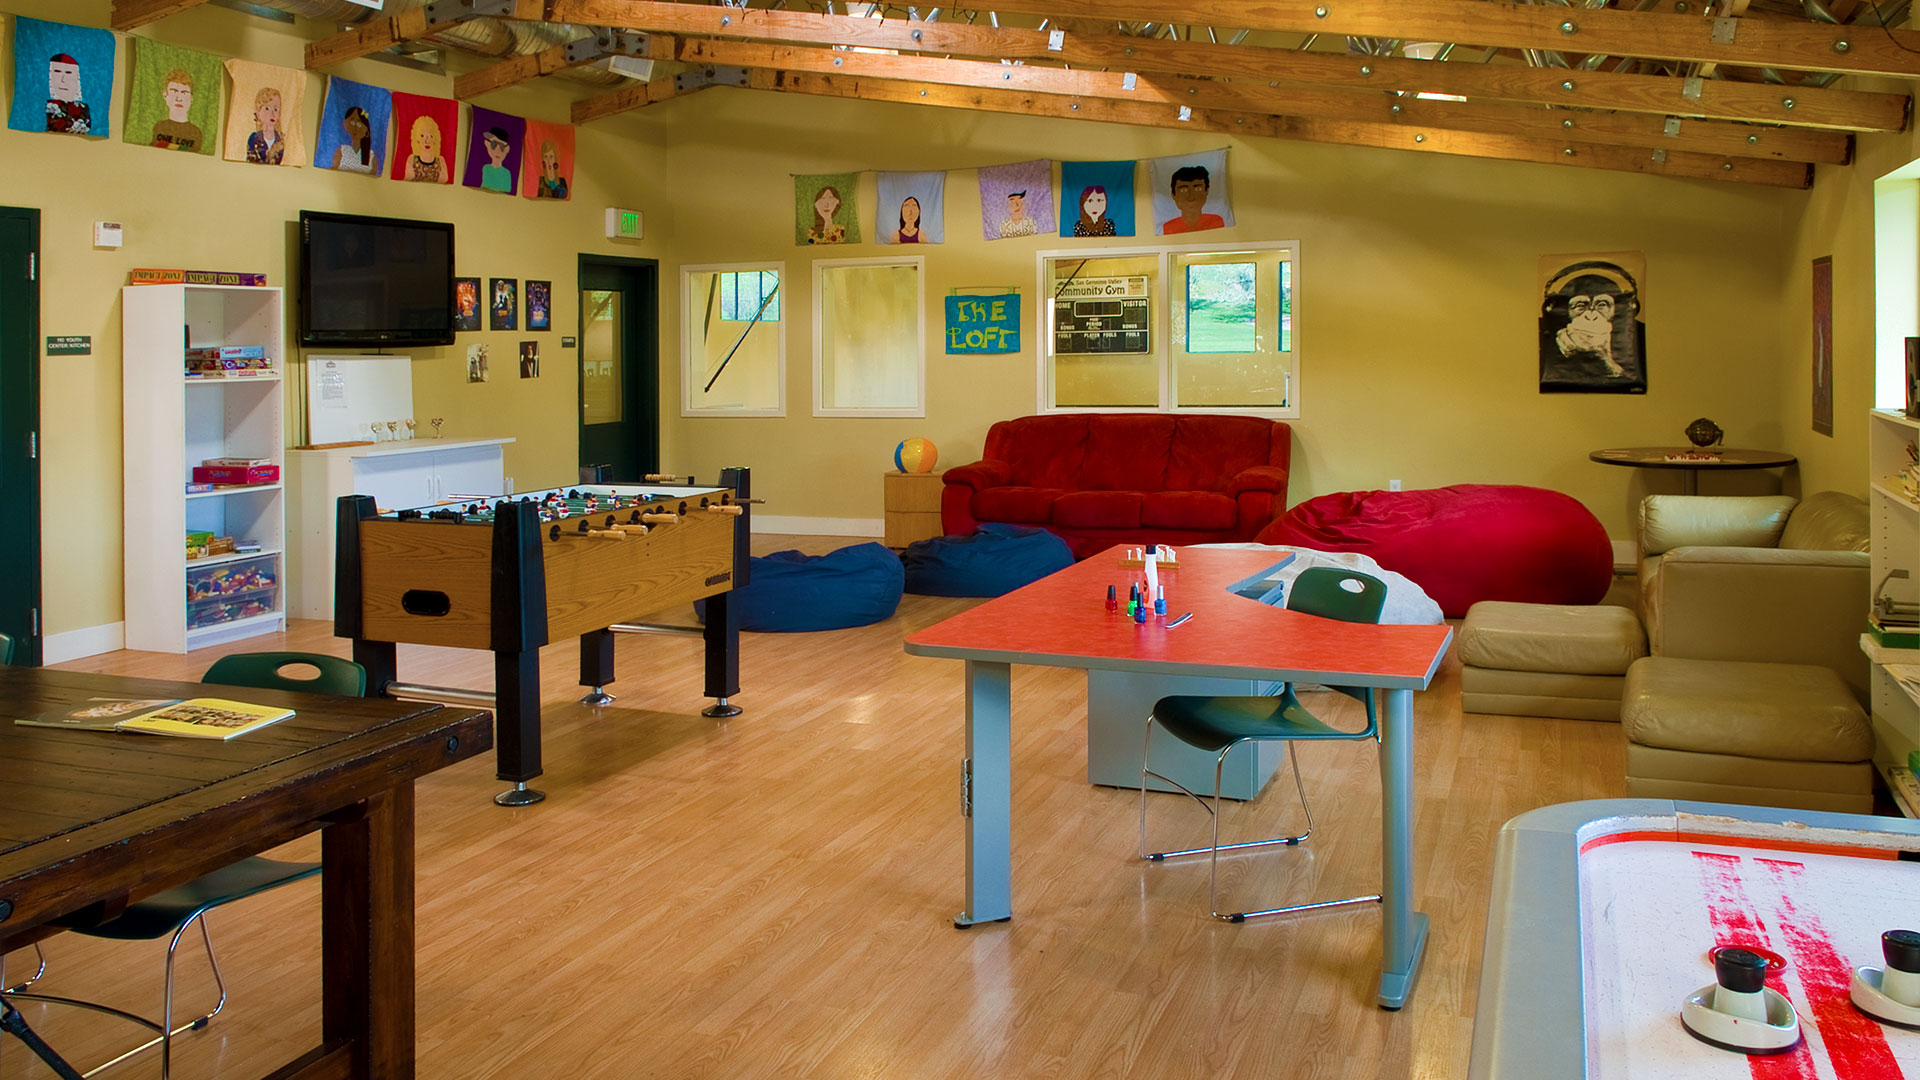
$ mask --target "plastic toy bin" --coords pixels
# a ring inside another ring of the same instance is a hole
[[[278,589],[277,555],[265,555],[203,567],[189,567],[186,572],[187,627],[193,629],[271,613],[277,609]]]

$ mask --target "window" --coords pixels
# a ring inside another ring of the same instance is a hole
[[[1042,314],[1047,345],[1041,356],[1041,410],[1111,408],[1245,412],[1274,416],[1298,415],[1292,391],[1297,372],[1294,293],[1296,245],[1275,243],[1238,247],[1190,247],[1117,251],[1107,248],[1098,255],[1044,251],[1040,257],[1040,289],[1049,302]]]
[[[738,266],[695,266],[682,268],[683,415],[785,416],[785,337],[781,321],[783,268],[776,263]]]
[[[925,326],[922,257],[816,261],[813,265],[815,320],[814,415],[891,416],[920,417],[925,415]]]

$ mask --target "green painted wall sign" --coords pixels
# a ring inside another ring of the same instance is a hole
[[[50,336],[46,337],[46,352],[47,356],[68,355],[91,355],[91,337],[87,335]]]

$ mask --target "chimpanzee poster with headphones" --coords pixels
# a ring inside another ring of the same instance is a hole
[[[1541,392],[1646,393],[1644,308],[1645,256],[1637,251],[1579,255],[1547,255],[1539,263],[1542,292],[1539,320],[1539,378]]]

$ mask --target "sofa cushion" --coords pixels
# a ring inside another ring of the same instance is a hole
[[[1285,455],[1275,462],[1273,443],[1275,427],[1272,421],[1258,417],[1222,416],[1180,416],[1176,421],[1165,478],[1165,489],[1225,492],[1236,474],[1250,467],[1286,464]]]
[[[1641,501],[1638,535],[1641,555],[1659,554],[1680,546],[1712,546],[1775,547],[1798,500],[1790,496],[1678,496],[1652,495]]]
[[[1026,486],[1008,486],[982,490],[973,495],[973,515],[981,521],[990,521],[1043,524],[1052,520],[1054,503],[1068,492],[1058,488],[1045,488]]]
[[[1793,509],[1780,536],[1778,546],[1783,549],[1800,550],[1864,552],[1870,550],[1870,515],[1866,503],[1858,498],[1841,492],[1825,491],[1808,496]]]
[[[1668,749],[1794,761],[1861,762],[1872,756],[1874,737],[1869,721],[1846,684],[1829,668],[1811,665],[1687,659],[1653,656],[1636,661],[1628,670],[1622,706],[1622,721],[1629,743]]]
[[[1238,519],[1238,506],[1232,497],[1209,490],[1150,492],[1145,494],[1140,509],[1141,523],[1150,527],[1204,530],[1225,530],[1234,528]]]
[[[1080,487],[1079,476],[1087,451],[1087,421],[1083,415],[1045,415],[1023,417],[994,424],[990,430],[983,458],[1007,462],[1011,469],[1011,484],[1024,487],[1071,489]],[[1046,520],[1024,518],[1016,520]]]
[[[1533,604],[1486,600],[1472,605],[1459,634],[1459,653],[1462,664],[1484,669],[1622,676],[1633,662],[1647,655],[1646,640],[1638,619],[1626,608],[1605,605],[1587,606]]]
[[[1143,492],[1163,490],[1174,429],[1174,417],[1162,414],[1094,414],[1089,416],[1086,457],[1081,467],[1078,488],[1091,491],[1122,491]]]
[[[1076,528],[1138,528],[1142,522],[1141,515],[1143,495],[1140,491],[1111,491],[1089,490],[1063,493],[1053,504],[1052,522],[1060,526]]]

